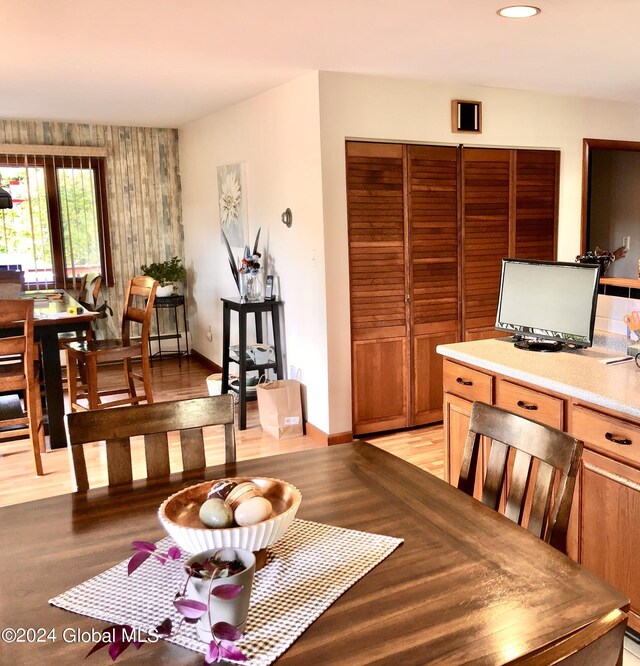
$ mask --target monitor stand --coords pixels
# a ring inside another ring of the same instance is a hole
[[[564,344],[558,341],[542,340],[533,338],[519,338],[514,342],[514,346],[519,349],[538,352],[553,352],[562,351]]]

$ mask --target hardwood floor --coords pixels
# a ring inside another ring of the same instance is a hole
[[[43,456],[44,476],[38,478],[35,474],[29,440],[20,440],[0,443],[0,507],[66,493],[73,491],[69,457],[67,449],[48,452]],[[432,426],[414,430],[367,437],[368,441],[442,478],[444,461],[442,426]],[[155,361],[152,371],[154,397],[156,401],[183,399],[207,395],[206,378],[211,372],[204,366],[192,359],[183,362],[180,370],[176,359]],[[237,459],[247,459],[324,446],[320,442],[308,436],[279,441],[263,432],[259,426],[257,403],[248,403],[247,420],[247,431],[236,431]],[[106,461],[103,443],[84,446],[91,487],[106,485]],[[222,428],[209,428],[205,432],[207,462],[210,466],[224,461]],[[141,439],[132,446],[134,478],[142,478],[145,473],[143,444]],[[106,388],[121,385],[121,372],[119,368],[100,370],[100,378]],[[175,435],[171,441],[170,451],[172,470],[181,471],[180,449]]]

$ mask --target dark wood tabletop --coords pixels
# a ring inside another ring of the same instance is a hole
[[[403,538],[406,542],[338,599],[277,661],[283,664],[403,664],[449,663],[506,664],[557,640],[616,608],[627,609],[628,599],[602,580],[494,511],[424,471],[366,443],[354,443],[245,461],[207,469],[204,479],[232,476],[272,476],[293,482],[304,496],[298,517]],[[142,481],[118,490],[103,488],[0,509],[1,540],[0,571],[0,623],[5,627],[57,628],[58,640],[34,645],[0,643],[0,664],[80,664],[90,646],[64,642],[59,638],[64,628],[103,629],[107,624],[49,606],[46,601],[131,556],[130,542],[135,539],[157,540],[165,536],[156,514],[160,502],[175,491],[203,479],[192,474],[154,482]],[[131,648],[118,659],[118,663],[201,664],[202,657],[172,644],[145,645],[136,654]],[[87,663],[112,663],[105,651],[90,657]]]

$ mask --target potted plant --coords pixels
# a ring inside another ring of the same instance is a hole
[[[145,276],[151,277],[158,281],[159,286],[156,292],[156,297],[165,297],[171,295],[174,289],[174,283],[185,279],[187,274],[186,268],[182,265],[182,261],[177,255],[168,260],[161,262],[155,262],[148,265],[142,265],[141,270]]]
[[[162,563],[172,562],[184,567],[186,578],[184,585],[174,596],[173,605],[182,618],[176,627],[170,618],[166,618],[162,623],[146,632],[136,632],[131,625],[125,624],[112,625],[101,632],[101,638],[90,650],[87,657],[107,646],[112,662],[132,644],[137,651],[145,642],[155,643],[159,639],[171,638],[179,634],[184,624],[197,624],[198,637],[209,646],[204,659],[204,665],[229,659],[242,663],[248,659],[234,643],[242,638],[249,605],[255,567],[255,557],[253,553],[241,549],[225,548],[206,551],[193,556],[183,565],[178,562],[183,554],[175,545],[166,552],[158,551],[156,544],[144,541],[135,541],[131,543],[136,552],[128,562],[127,572],[130,577],[150,556]]]

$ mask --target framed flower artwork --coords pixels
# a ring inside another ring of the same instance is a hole
[[[245,244],[247,221],[246,183],[244,163],[235,163],[217,167],[218,198],[221,228],[232,247],[242,248]]]

